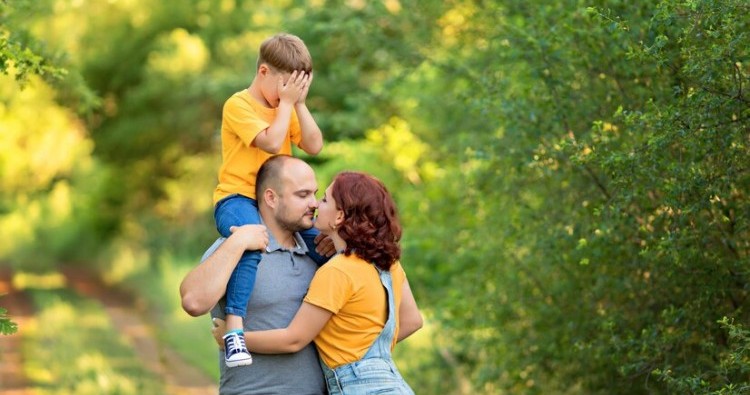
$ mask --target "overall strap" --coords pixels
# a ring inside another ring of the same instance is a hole
[[[380,280],[386,292],[388,303],[387,307],[388,317],[383,329],[363,358],[363,359],[372,358],[379,358],[390,359],[391,353],[391,345],[395,335],[396,325],[396,309],[394,297],[392,278],[390,271],[381,270],[376,268],[378,271]]]
[[[388,390],[388,393],[414,395],[414,393],[401,376],[391,356],[391,345],[396,332],[396,310],[391,272],[378,270],[379,278],[386,292],[388,303],[388,310],[387,319],[383,329],[364,356],[358,361],[339,366],[334,369],[329,369],[321,359],[321,366],[325,377],[328,390],[330,395],[363,395],[372,390]]]

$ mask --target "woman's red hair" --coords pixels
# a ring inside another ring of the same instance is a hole
[[[389,270],[392,264],[400,259],[401,250],[399,242],[402,234],[402,230],[393,199],[382,182],[372,176],[358,172],[341,172],[335,177],[331,191],[332,198],[336,201],[337,208],[344,212],[344,219],[337,229],[337,232],[347,244],[344,254],[349,255],[353,253],[383,270]]]

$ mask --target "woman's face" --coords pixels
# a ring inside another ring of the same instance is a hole
[[[314,226],[324,234],[332,234],[343,219],[343,211],[337,208],[337,204],[331,195],[331,191],[333,186],[332,182],[324,192],[324,194],[318,204],[317,217]]]

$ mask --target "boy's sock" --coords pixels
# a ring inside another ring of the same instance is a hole
[[[232,367],[248,365],[252,364],[252,358],[245,344],[244,332],[239,329],[228,331],[223,337],[225,349],[225,362],[228,367]]]

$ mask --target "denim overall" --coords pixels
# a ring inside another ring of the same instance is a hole
[[[399,394],[414,395],[413,391],[403,379],[392,359],[391,352],[391,346],[395,331],[396,317],[391,275],[389,271],[382,271],[378,269],[380,280],[386,290],[388,297],[388,317],[383,330],[361,360],[340,366],[334,369],[329,369],[321,359],[321,364],[325,377],[329,395],[358,395],[381,394]]]

